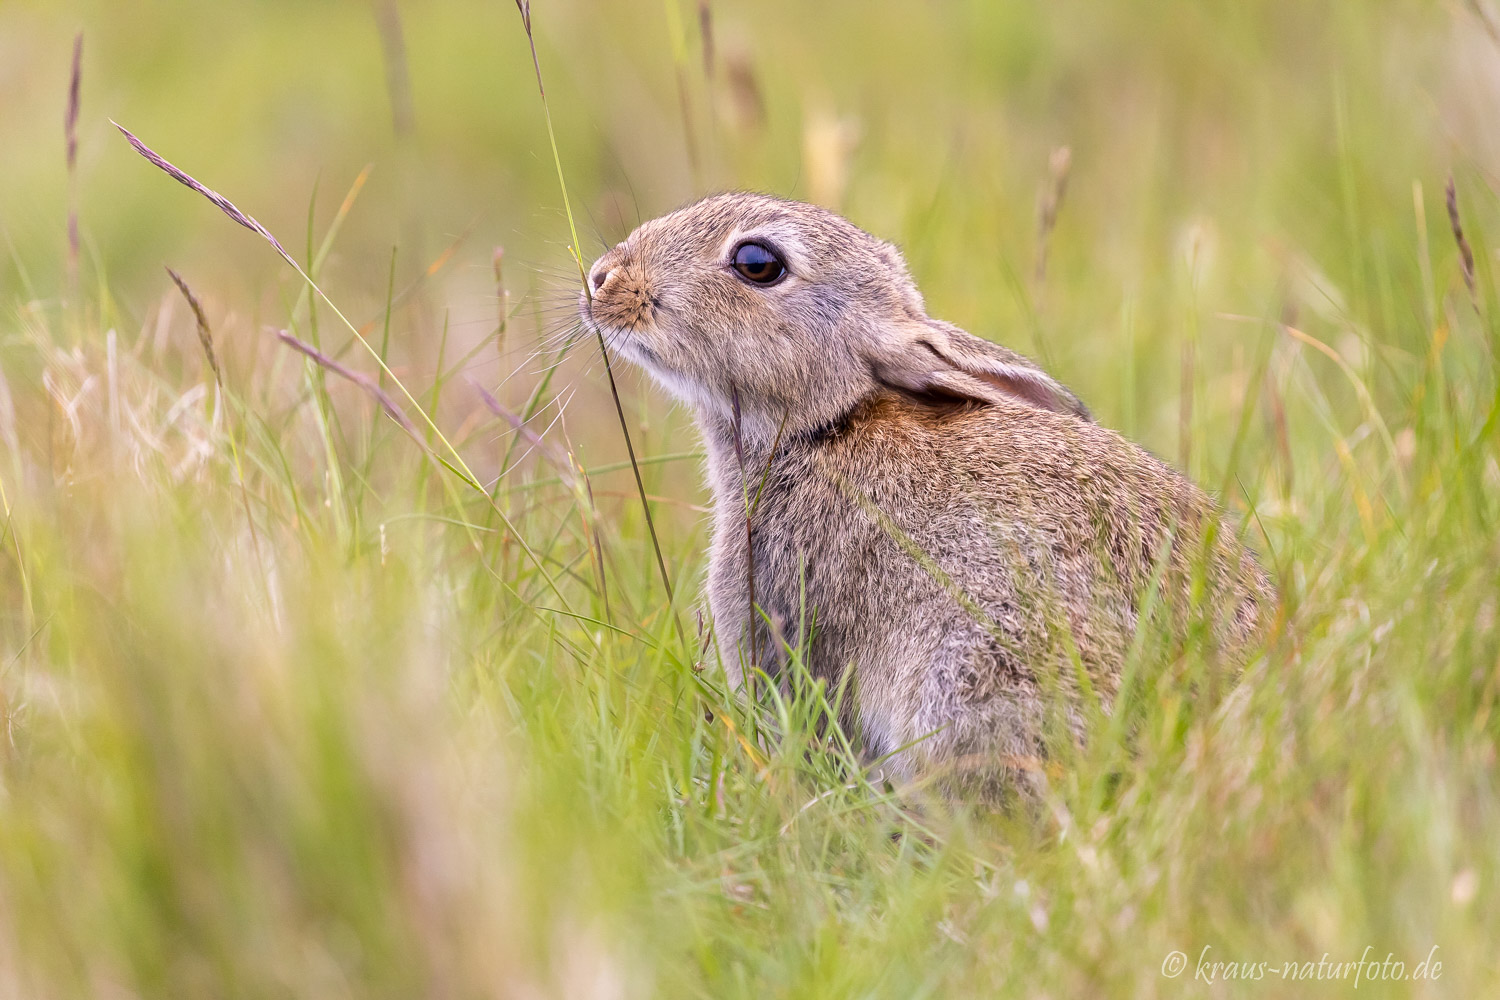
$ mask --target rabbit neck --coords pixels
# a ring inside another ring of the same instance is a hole
[[[772,451],[779,447],[776,427],[767,428],[762,421],[749,421],[713,411],[699,411],[698,421],[704,442],[716,503],[743,503],[742,493],[746,479],[753,482],[773,458]]]
[[[738,497],[746,476],[753,483],[782,455],[795,448],[814,447],[842,433],[871,398],[865,395],[829,416],[820,415],[818,420],[797,419],[784,414],[775,419],[746,410],[735,413],[732,408],[727,412],[720,408],[699,407],[697,420],[705,445],[716,491],[721,481]],[[732,482],[723,479],[718,469],[732,474]]]

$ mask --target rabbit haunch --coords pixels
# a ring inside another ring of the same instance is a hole
[[[918,741],[892,760],[901,775],[952,766],[997,777],[1014,761],[1042,753],[1049,714],[1081,736],[1083,690],[1090,687],[1108,708],[1149,591],[1161,623],[1181,634],[1202,620],[1226,661],[1241,660],[1261,633],[1274,597],[1269,580],[1210,499],[1185,478],[1125,438],[1096,424],[1073,394],[1023,356],[930,317],[897,249],[821,208],[754,194],[722,194],[645,223],[596,262],[579,309],[609,344],[694,409],[707,449],[715,516],[707,591],[721,663],[736,683],[754,666],[774,676],[795,648],[815,674],[837,683],[852,670],[849,721],[876,757]],[[735,253],[750,242],[771,253],[786,269],[773,284],[760,284],[735,271]],[[745,497],[759,495],[747,543]]]

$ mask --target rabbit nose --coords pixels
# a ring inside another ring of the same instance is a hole
[[[621,243],[607,250],[603,255],[596,259],[589,272],[589,283],[595,293],[602,290],[611,276],[622,264],[627,263],[625,244]]]

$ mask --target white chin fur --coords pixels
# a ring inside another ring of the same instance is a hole
[[[599,325],[612,356],[622,358],[648,373],[673,398],[699,411],[713,414],[723,419],[733,419],[731,402],[712,392],[701,383],[663,365],[656,353],[642,343],[633,332]],[[585,316],[585,323],[592,333],[596,326]]]
[[[723,402],[709,392],[700,384],[675,373],[664,371],[652,365],[643,365],[662,386],[675,398],[697,409],[718,412],[725,409]]]
[[[697,381],[664,366],[657,355],[642,344],[630,332],[606,330],[605,337],[613,353],[647,372],[661,387],[677,400],[697,409],[728,415],[728,404]]]

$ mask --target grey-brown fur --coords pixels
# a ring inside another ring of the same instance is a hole
[[[1040,753],[1044,718],[1053,704],[1076,733],[1082,720],[1074,653],[1107,710],[1147,592],[1159,574],[1160,610],[1179,629],[1187,626],[1195,575],[1212,633],[1232,659],[1259,635],[1274,597],[1267,578],[1202,491],[1145,451],[1095,423],[1075,397],[1024,357],[928,317],[898,250],[823,209],[757,194],[716,195],[644,224],[595,263],[582,311],[619,353],[641,365],[695,410],[705,441],[715,507],[707,593],[725,670],[738,683],[753,651],[761,668],[773,672],[787,643],[801,643],[812,672],[835,682],[853,670],[853,721],[873,757],[926,737],[892,764],[905,777],[950,764],[997,774]],[[733,251],[748,237],[770,245],[787,261],[789,277],[773,287],[752,286],[729,267]],[[746,496],[757,496],[750,551],[745,533]]]

